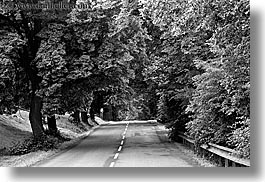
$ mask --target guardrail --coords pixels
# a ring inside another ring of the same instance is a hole
[[[250,161],[251,160],[247,159],[240,158],[236,156],[237,152],[236,151],[226,147],[221,146],[214,144],[211,143],[207,144],[201,145],[199,149],[198,150],[198,155],[202,156],[200,157],[205,157],[211,155],[212,155],[214,161],[218,163],[219,166],[226,167],[250,167]],[[182,143],[187,146],[195,150],[195,144],[194,146],[195,141],[194,140],[189,138],[183,134],[179,134],[181,135],[177,135],[182,139]]]

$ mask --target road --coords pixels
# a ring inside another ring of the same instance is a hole
[[[38,163],[38,164],[33,167],[199,167],[199,165],[195,163],[179,150],[179,147],[175,144],[169,142],[166,135],[167,131],[159,124],[153,121],[136,121],[132,122],[113,122],[106,125],[103,125],[93,131],[88,137],[81,141],[78,145],[51,158]]]

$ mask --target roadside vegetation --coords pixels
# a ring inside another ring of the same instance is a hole
[[[74,123],[84,123],[77,128],[86,128],[95,122],[95,117],[100,116],[102,108],[106,114],[102,117],[106,120],[156,119],[167,126],[170,130],[169,137],[173,140],[178,140],[178,133],[185,133],[196,141],[197,146],[209,142],[235,149],[245,158],[250,158],[250,6],[248,0],[227,1],[211,0],[136,0],[132,1],[124,0],[70,0],[70,3],[80,4],[85,2],[90,8],[83,9],[76,8],[55,11],[47,9],[28,9],[10,8],[0,5],[0,114],[10,115],[16,113],[21,107],[29,110],[29,121],[34,139],[29,139],[25,145],[32,150],[31,144],[38,140],[43,148],[52,148],[62,141],[67,140],[68,136],[57,135],[60,124],[69,125],[64,120],[57,117],[70,113]],[[24,0],[23,3],[38,3],[38,0]],[[62,0],[52,0],[53,3],[58,3]],[[44,0],[40,3],[48,2]]]
[[[28,153],[35,152],[40,150],[45,151],[58,149],[63,143],[80,138],[85,133],[90,130],[92,126],[96,126],[96,123],[91,123],[91,126],[89,126],[82,122],[78,123],[73,122],[73,118],[69,115],[56,115],[57,121],[58,129],[57,133],[50,133],[48,129],[47,124],[44,124],[44,132],[46,135],[41,139],[36,139],[32,137],[32,133],[29,120],[29,112],[20,110],[16,114],[10,115],[0,115],[0,131],[1,135],[0,152],[0,156],[8,155],[7,156],[23,155]],[[102,123],[104,121],[99,121],[101,119],[96,117],[96,120]]]

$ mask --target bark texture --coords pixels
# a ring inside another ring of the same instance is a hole
[[[87,112],[83,111],[81,113],[81,121],[86,124],[90,124],[88,122],[88,117]]]
[[[29,117],[30,122],[32,130],[34,137],[34,138],[38,139],[43,137],[44,135],[44,128],[42,122],[42,116],[41,112],[42,106],[42,101],[40,97],[35,95],[33,95],[31,99],[31,103]]]
[[[72,114],[72,118],[73,117],[75,122],[80,123],[80,118],[79,113],[80,115],[80,111],[76,111]]]
[[[53,116],[50,116],[47,118],[48,124],[49,133],[54,134],[56,134],[58,130],[57,127],[55,115],[51,115]]]

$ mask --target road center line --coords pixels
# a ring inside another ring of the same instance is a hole
[[[129,123],[127,123],[125,130],[123,134],[122,140],[120,145],[118,149],[118,152],[121,152],[122,148],[122,147],[124,144],[124,140],[126,137],[126,131],[127,133]],[[117,160],[119,155],[119,153],[116,153],[114,157],[114,160]],[[108,167],[114,167],[115,163],[116,162],[111,162],[110,166]]]
[[[114,161],[115,160],[118,158],[119,154],[120,153],[116,153],[114,157]]]

